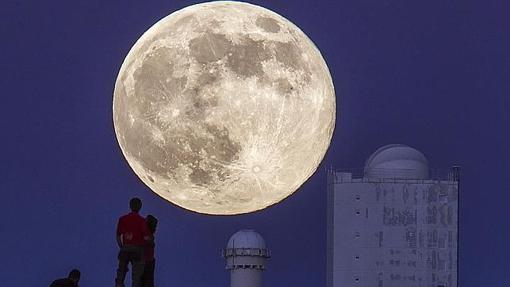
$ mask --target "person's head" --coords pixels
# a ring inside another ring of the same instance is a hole
[[[130,209],[134,212],[138,212],[140,211],[142,206],[142,202],[139,198],[135,197],[130,200]]]
[[[71,270],[68,276],[68,278],[74,282],[76,285],[80,279],[81,274],[79,270],[78,269],[74,269],[72,270]]]
[[[154,234],[155,233],[158,221],[159,220],[152,215],[148,215],[146,218],[147,224],[150,231],[150,232]]]

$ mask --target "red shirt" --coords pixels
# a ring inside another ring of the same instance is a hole
[[[122,239],[123,245],[136,245],[140,246],[145,245],[146,241],[145,238],[150,235],[145,219],[137,213],[133,212],[128,214],[121,217],[118,222],[117,229],[117,235],[121,235]]]

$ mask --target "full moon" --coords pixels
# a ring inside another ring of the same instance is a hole
[[[327,66],[318,49],[300,29],[283,17],[262,7],[240,2],[220,1],[190,6],[171,14],[158,22],[144,33],[130,50],[123,63],[116,81],[113,102],[113,118],[116,136],[124,156],[138,177],[153,191],[163,198],[179,206],[199,213],[228,215],[246,213],[262,209],[279,202],[293,193],[314,173],[328,149],[334,128],[336,107],[333,83]]]

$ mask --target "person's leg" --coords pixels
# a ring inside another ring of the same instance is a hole
[[[141,285],[142,287],[146,286],[146,276],[147,268],[147,264],[145,264],[143,274],[142,272],[141,281]]]
[[[142,287],[154,287],[154,276],[155,264],[155,260],[151,261],[149,261],[145,262],[144,272],[143,273],[143,277],[142,281],[143,283]]]
[[[132,287],[141,287],[142,285],[142,277],[144,270],[144,263],[141,249],[132,253],[131,261],[132,265]]]
[[[124,287],[124,283],[125,277],[128,271],[129,271],[128,266],[129,259],[129,255],[126,251],[120,250],[118,256],[118,266],[117,273],[115,281],[116,287]]]

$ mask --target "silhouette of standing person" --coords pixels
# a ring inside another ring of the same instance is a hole
[[[63,278],[59,279],[56,280],[51,283],[50,287],[77,287],[81,276],[80,270],[74,269],[72,270],[71,270],[67,278]]]
[[[155,260],[155,239],[154,235],[156,231],[158,220],[153,215],[148,215],[146,218],[148,228],[150,232],[149,240],[146,245],[144,250],[144,254],[145,264],[144,271],[142,277],[142,287],[154,287],[154,282]]]
[[[119,248],[117,275],[115,281],[117,287],[124,287],[124,283],[125,277],[128,271],[128,264],[131,264],[132,271],[131,275],[132,279],[132,287],[141,287],[141,277],[143,273],[144,267],[143,249],[150,237],[150,235],[146,221],[139,213],[142,206],[142,201],[138,198],[132,198],[130,201],[130,206],[131,212],[119,218],[117,226],[116,237]]]

